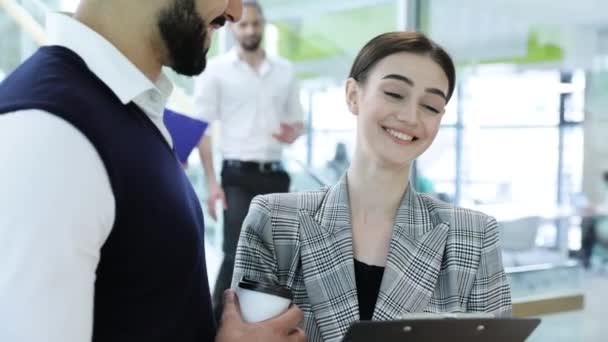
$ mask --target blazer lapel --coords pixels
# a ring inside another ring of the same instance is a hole
[[[310,302],[312,311],[324,341],[336,340],[345,334],[351,322],[359,319],[357,292],[354,270],[348,191],[345,176],[338,183],[329,189],[322,204],[316,212],[300,212],[301,261],[304,281]]]
[[[396,319],[408,312],[421,312],[427,307],[434,292],[437,279],[440,270],[449,228],[449,224],[442,222],[432,222],[428,210],[421,201],[416,192],[409,186],[404,196],[396,217],[395,224],[384,273],[373,317],[374,320],[381,320]]]

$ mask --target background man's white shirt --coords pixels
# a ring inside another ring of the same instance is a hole
[[[281,122],[289,123],[302,122],[303,118],[299,87],[293,66],[287,60],[277,57],[266,57],[258,72],[238,57],[237,51],[233,49],[228,53],[210,60],[206,71],[196,79],[194,117],[211,123],[217,120],[221,121],[221,151],[223,158],[250,161],[279,161],[282,156],[282,144],[271,136],[279,131]]]

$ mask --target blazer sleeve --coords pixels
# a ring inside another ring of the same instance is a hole
[[[504,269],[502,258],[502,253],[499,242],[498,223],[494,218],[489,217],[487,221],[483,242],[479,266],[474,284],[467,305],[467,311],[472,312],[482,312],[491,313],[498,317],[507,317],[511,316],[512,308],[511,293],[509,284]]]
[[[270,207],[267,196],[258,196],[253,199],[248,213],[243,224],[236,252],[234,272],[232,282],[232,287],[236,288],[241,277],[245,276],[251,279],[278,285],[278,280],[277,276],[278,268],[273,239]]]

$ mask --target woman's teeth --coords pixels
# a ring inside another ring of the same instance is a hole
[[[413,137],[408,135],[389,128],[385,128],[386,131],[393,136],[400,140],[410,142],[415,138]]]

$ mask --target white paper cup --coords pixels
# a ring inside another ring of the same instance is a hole
[[[236,290],[238,297],[243,320],[249,323],[261,322],[278,316],[288,309],[292,301],[292,294],[289,289],[279,286],[269,284],[265,284],[244,278],[240,281]]]

